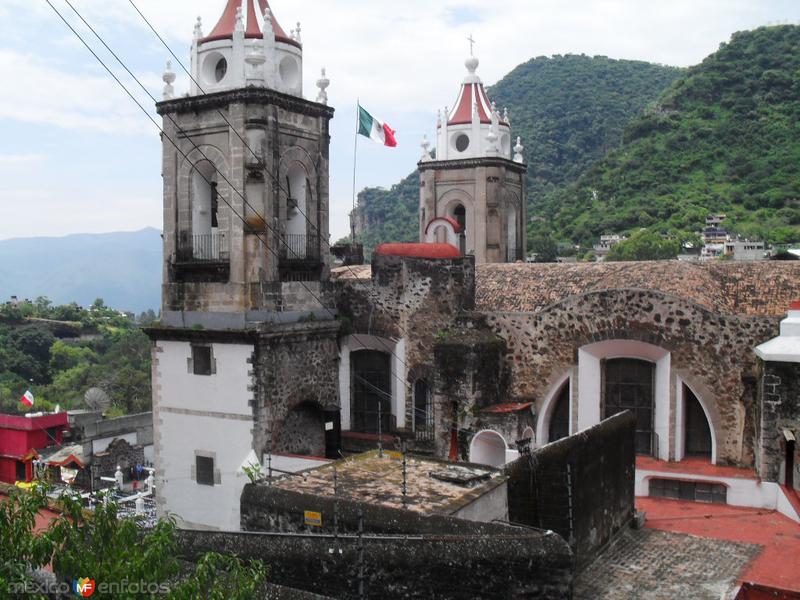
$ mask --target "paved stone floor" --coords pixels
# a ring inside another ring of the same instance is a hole
[[[759,545],[705,538],[645,528],[625,531],[599,559],[585,570],[576,581],[574,599],[579,600],[670,600],[674,599],[719,600],[734,589],[738,575],[761,550]]]

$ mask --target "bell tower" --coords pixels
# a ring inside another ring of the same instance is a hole
[[[207,36],[198,17],[191,52],[191,83],[189,95],[176,98],[173,86],[175,76],[168,67],[165,77],[164,101],[156,107],[163,118],[164,245],[163,314],[189,312],[290,311],[293,295],[284,293],[284,283],[301,281],[316,291],[328,276],[329,199],[328,195],[329,123],[334,111],[328,107],[325,89],[329,82],[322,75],[317,103],[303,98],[302,73],[303,52],[300,23],[288,35],[273,14],[266,0],[228,0],[220,20]]]
[[[152,342],[152,380],[157,509],[190,528],[236,530],[240,528],[239,501],[249,467],[271,463],[272,455],[338,456],[339,410],[337,344],[339,327],[324,285],[329,276],[328,227],[329,122],[334,111],[326,105],[329,80],[322,73],[316,102],[303,98],[302,73],[303,49],[299,24],[287,35],[265,0],[227,0],[220,20],[206,36],[198,19],[191,51],[191,82],[188,95],[175,96],[176,74],[167,66],[163,101],[156,106],[163,118],[162,153],[163,201],[163,282],[161,321],[146,331]]]
[[[512,132],[507,109],[501,113],[488,96],[480,78],[476,73],[479,63],[478,57],[471,56],[464,62],[468,72],[462,83],[455,105],[438,113],[435,160],[431,156],[427,139],[422,142],[423,154],[418,166],[420,176],[420,242],[446,242],[457,246],[464,253],[474,255],[477,264],[524,260],[526,253],[526,167],[522,154],[523,148],[519,137],[512,149]]]

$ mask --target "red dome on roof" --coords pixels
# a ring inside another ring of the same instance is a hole
[[[457,248],[449,244],[443,243],[385,243],[375,247],[374,254],[378,256],[401,256],[418,258],[437,259],[446,259],[461,258],[462,254]]]
[[[269,5],[267,0],[258,0],[260,13],[255,10],[255,0],[227,0],[227,4],[219,21],[210,34],[201,40],[201,43],[226,39],[232,39],[235,30],[237,9],[242,7],[246,20],[245,38],[256,39],[262,37],[262,26],[258,17],[262,18]],[[301,44],[295,40],[291,39],[282,28],[272,12],[272,26],[276,41],[293,45],[301,49]],[[246,10],[241,6],[246,1],[247,5]]]

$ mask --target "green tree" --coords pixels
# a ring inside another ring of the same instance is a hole
[[[609,261],[645,261],[669,259],[675,259],[680,250],[680,241],[673,239],[667,239],[656,233],[646,230],[639,230],[628,239],[612,246],[606,258]]]
[[[549,231],[543,231],[535,236],[532,241],[530,247],[531,253],[535,255],[535,262],[540,263],[547,263],[556,262],[558,254],[558,245]]]

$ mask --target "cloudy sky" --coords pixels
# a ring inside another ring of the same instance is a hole
[[[776,22],[799,22],[800,2],[792,0],[506,0],[499,2],[470,0],[270,0],[277,19],[287,30],[300,20],[303,29],[305,96],[314,99],[320,67],[328,67],[330,104],[337,109],[332,128],[331,227],[334,240],[348,232],[347,214],[352,202],[353,135],[356,100],[397,129],[400,148],[391,150],[365,142],[359,146],[358,187],[393,184],[414,169],[423,132],[432,138],[436,109],[454,101],[464,70],[463,61],[468,52],[467,36],[474,34],[484,82],[493,83],[517,65],[537,55],[582,53],[684,66],[696,64],[736,31]],[[0,238],[128,230],[161,226],[160,145],[157,130],[99,66],[43,0],[0,0]],[[70,0],[158,98],[162,92],[161,76],[167,53],[126,0]],[[199,14],[208,33],[222,12],[225,0],[134,0],[180,57],[188,57],[192,28]],[[65,0],[50,0],[83,33]],[[121,77],[152,113],[152,101],[127,78]],[[179,77],[175,87],[181,93],[189,89],[187,77]]]

